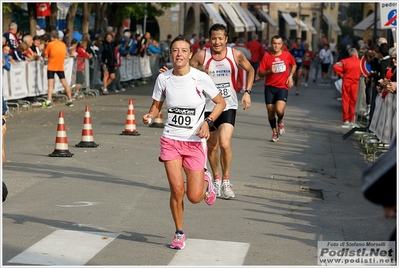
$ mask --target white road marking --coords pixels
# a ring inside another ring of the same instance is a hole
[[[52,233],[13,258],[6,263],[12,263],[36,265],[84,265],[100,251],[120,235],[116,233],[98,232],[90,232],[66,230],[57,230]]]
[[[92,202],[78,201],[80,202],[75,202],[73,203],[77,205],[57,205],[55,206],[62,207],[82,207],[96,205],[100,203],[98,202]]]
[[[182,250],[178,250],[174,257],[168,265],[171,266],[242,266],[250,246],[250,244],[246,243],[208,240],[194,239],[187,239],[185,248]]]

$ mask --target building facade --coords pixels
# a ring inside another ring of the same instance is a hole
[[[252,34],[257,33],[261,40],[268,40],[275,35],[279,35],[287,39],[289,44],[294,42],[296,37],[301,37],[303,41],[308,43],[313,50],[317,49],[317,43],[323,33],[328,39],[335,38],[337,41],[337,36],[341,34],[341,30],[337,24],[338,12],[338,3],[325,3],[305,2],[301,3],[293,2],[272,2],[268,3],[250,2],[239,3],[237,2],[202,2],[190,3],[179,3],[174,7],[168,9],[162,17],[157,18],[160,33],[159,35],[161,40],[165,40],[168,34],[175,36],[182,34],[188,38],[195,34],[199,37],[203,36],[207,39],[209,27],[215,23],[221,23],[227,26],[229,34],[229,40],[236,36],[243,37],[249,42],[252,38]]]

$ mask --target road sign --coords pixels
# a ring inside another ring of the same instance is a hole
[[[381,28],[384,29],[394,28],[397,27],[397,2],[381,2],[380,5],[380,12]]]

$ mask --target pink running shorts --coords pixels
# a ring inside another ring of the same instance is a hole
[[[183,159],[183,166],[191,170],[200,170],[206,168],[207,155],[207,151],[206,142],[191,142],[175,140],[161,136],[160,141],[160,148],[159,161],[161,162],[179,159]]]

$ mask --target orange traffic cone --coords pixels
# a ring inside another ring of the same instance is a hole
[[[66,133],[66,128],[65,126],[63,113],[61,110],[59,113],[59,121],[57,129],[57,134],[55,144],[55,149],[52,153],[48,155],[51,157],[71,157],[74,155],[68,151],[68,143]]]
[[[154,127],[163,128],[164,126],[162,115],[162,112],[160,111],[157,117],[153,118],[153,123],[148,125],[151,127]]]
[[[130,98],[129,103],[127,115],[125,127],[125,130],[119,135],[132,135],[136,136],[140,135],[137,131],[136,126],[136,122],[134,112],[133,100],[131,99]]]
[[[75,145],[77,147],[89,147],[91,148],[99,146],[93,141],[93,137],[92,124],[90,115],[89,106],[86,106],[82,132],[82,139],[80,143]]]

